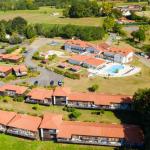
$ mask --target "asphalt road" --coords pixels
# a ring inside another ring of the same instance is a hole
[[[41,47],[41,46],[46,44],[51,41],[49,40],[51,39],[42,38],[38,38],[40,39],[35,40],[31,45],[27,46],[28,51],[26,55],[25,53],[25,62],[24,62],[27,67],[36,68],[36,70],[40,72],[40,75],[36,77],[32,78],[26,81],[32,84],[34,84],[36,80],[37,82],[38,80],[38,85],[42,86],[46,86],[50,85],[50,81],[53,80],[55,83],[56,85],[61,79],[61,82],[64,78],[63,76],[55,73],[44,68],[39,66],[35,63],[32,61],[32,57],[35,52],[38,51],[39,47]]]

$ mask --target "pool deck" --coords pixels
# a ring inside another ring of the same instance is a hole
[[[88,69],[89,75],[89,77],[97,76],[108,77],[125,77],[133,75],[139,73],[141,70],[141,68],[128,65],[123,64],[124,69],[121,69],[117,72],[119,73],[108,73],[108,69],[109,69],[114,66],[120,65],[122,64],[116,63],[108,63],[110,64],[106,64],[104,68],[98,70],[96,69]]]

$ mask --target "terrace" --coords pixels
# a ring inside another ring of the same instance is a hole
[[[12,134],[19,136],[25,137],[33,139],[36,139],[37,137],[37,133],[26,130],[21,129],[17,128],[9,127],[7,131],[7,133]]]
[[[59,142],[75,143],[82,144],[87,144],[96,145],[111,146],[115,146],[119,147],[123,145],[124,139],[112,138],[102,137],[86,136],[73,135],[71,138],[72,139],[59,138],[58,141]]]

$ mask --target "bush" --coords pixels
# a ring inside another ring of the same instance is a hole
[[[33,110],[37,110],[38,109],[38,105],[36,105],[32,107]]]
[[[94,92],[98,90],[99,86],[100,85],[95,84],[93,85],[90,87],[89,86],[89,90],[90,92]]]
[[[75,74],[74,72],[74,74],[66,71],[64,74],[64,76],[72,79],[80,79],[80,75],[79,74]]]
[[[14,51],[20,47],[18,45],[7,49],[6,50],[7,55],[8,54],[13,52]]]
[[[32,55],[32,59],[39,60],[44,60],[44,57],[40,56],[39,52],[35,52],[33,56]]]
[[[18,96],[14,98],[14,101],[21,102],[25,101],[24,100],[24,97],[20,96]]]
[[[71,120],[75,120],[82,115],[81,114],[80,112],[76,110],[77,111],[73,111],[70,115],[69,113],[69,117]]]
[[[3,101],[5,103],[7,103],[12,99],[8,96],[4,96]]]
[[[53,71],[58,74],[64,75],[65,72],[64,71],[57,68],[53,68],[55,69]]]
[[[74,108],[65,106],[63,109],[63,111],[72,112],[76,111],[76,109]]]

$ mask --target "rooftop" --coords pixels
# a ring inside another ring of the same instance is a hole
[[[0,124],[5,125],[7,125],[16,115],[16,113],[15,112],[11,112],[5,111],[0,110]]]
[[[93,136],[108,137],[121,138],[125,138],[128,142],[133,143],[143,143],[143,135],[142,131],[138,126],[132,125],[126,125],[112,124],[94,123],[84,122],[80,122],[64,121],[59,130],[58,134],[58,138],[71,138],[72,135],[78,135]]]
[[[0,92],[3,92],[7,90],[14,91],[18,94],[24,94],[27,90],[28,88],[23,86],[19,86],[15,85],[6,84],[0,87]]]
[[[85,63],[95,66],[98,66],[105,63],[105,60],[94,58],[90,58],[86,60],[85,59]]]
[[[35,132],[38,131],[38,128],[41,122],[41,118],[39,117],[32,116],[24,114],[17,114],[11,121],[8,125],[10,127],[11,127],[27,130]]]
[[[53,93],[53,96],[69,96],[71,92],[70,88],[66,87],[56,87]]]
[[[49,129],[58,129],[63,121],[62,119],[62,115],[58,114],[49,113],[45,113],[44,115],[41,123],[40,128]]]
[[[3,65],[1,65],[0,68],[0,72],[4,72],[4,73],[8,71],[11,71],[12,69],[12,67]]]
[[[84,102],[88,101],[93,102],[98,105],[109,105],[115,103],[131,103],[132,101],[132,96],[126,95],[111,95],[98,93],[94,93],[86,92],[88,93],[78,92],[74,92],[69,95],[69,100],[72,101],[77,101],[75,100],[82,101],[86,101]]]
[[[53,90],[50,90],[42,88],[35,88],[33,89],[29,92],[27,96],[31,96],[32,99],[41,100],[45,100],[43,99],[49,98],[50,99],[51,98],[53,94]]]

